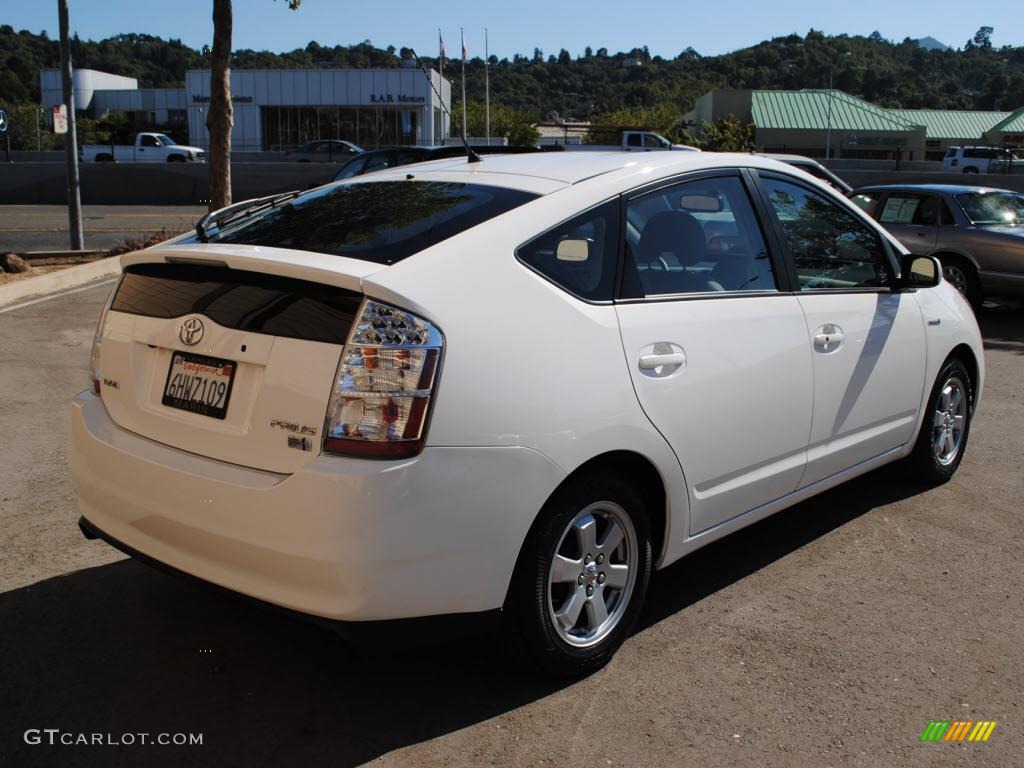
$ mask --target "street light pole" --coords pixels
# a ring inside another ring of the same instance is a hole
[[[65,137],[65,145],[70,243],[72,250],[82,250],[84,247],[78,166],[77,140],[71,57],[68,37],[69,31],[68,8],[67,0],[58,0],[59,27],[63,99],[67,109],[67,133]]]
[[[827,112],[826,148],[826,164],[830,158],[831,124],[832,105],[833,95],[833,66],[830,62],[829,77],[829,88]]]

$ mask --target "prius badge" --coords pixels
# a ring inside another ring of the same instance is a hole
[[[192,346],[202,340],[204,333],[204,326],[201,320],[197,317],[192,317],[187,319],[183,322],[179,331],[179,337],[182,342],[187,345]]]

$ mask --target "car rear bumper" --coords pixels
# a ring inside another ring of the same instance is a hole
[[[272,474],[202,457],[143,438],[114,424],[99,397],[84,391],[72,401],[70,463],[79,494],[80,509],[89,529],[124,550],[199,579],[290,610],[338,621],[367,621],[482,612],[501,607],[520,547],[536,514],[565,474],[537,451],[520,447],[428,448],[411,461],[373,461],[321,455],[293,475]]]

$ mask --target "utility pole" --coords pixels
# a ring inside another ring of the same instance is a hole
[[[69,25],[67,0],[58,0],[60,46],[63,98],[67,108],[68,131],[65,137],[65,145],[70,244],[72,250],[82,250],[84,247],[78,166],[78,157],[71,55],[69,45]]]
[[[490,144],[490,117],[489,94],[489,56],[488,31],[485,27],[485,132],[486,142],[489,147]]]
[[[467,113],[466,96],[465,73],[465,68],[467,56],[467,51],[465,41],[464,30],[460,27],[460,32],[462,47],[462,62],[461,77],[462,99],[462,120],[463,125],[462,135],[464,141],[467,135]]]

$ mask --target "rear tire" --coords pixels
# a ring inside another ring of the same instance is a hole
[[[959,256],[940,254],[939,258],[943,268],[943,278],[955,287],[968,301],[976,310],[982,306],[984,300],[976,270],[969,261]]]
[[[547,502],[525,543],[515,571],[506,604],[508,640],[515,655],[549,675],[562,678],[578,677],[594,672],[606,664],[629,635],[639,615],[650,579],[652,558],[649,519],[642,497],[631,485],[613,476],[586,473],[571,479]]]
[[[908,461],[919,479],[929,485],[939,485],[948,481],[954,475],[962,460],[968,441],[973,410],[974,391],[969,372],[963,362],[956,358],[950,358],[945,362],[934,384],[926,406],[920,433]]]

